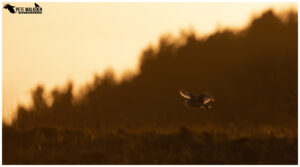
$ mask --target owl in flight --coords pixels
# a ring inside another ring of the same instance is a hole
[[[186,91],[181,90],[179,91],[181,95],[181,96],[185,98],[185,102],[186,106],[190,107],[194,107],[210,109],[212,108],[212,104],[214,101],[214,100],[213,96],[209,93],[205,92],[201,93],[197,96],[194,95]]]

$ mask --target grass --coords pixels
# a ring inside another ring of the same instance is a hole
[[[105,133],[97,133],[96,131],[63,129],[44,127],[27,130],[22,130],[9,127],[3,127],[3,164],[297,164],[297,137],[280,137],[270,134],[269,135],[243,136],[232,138],[228,132],[224,133],[199,132],[193,131],[184,127],[174,132],[164,133],[153,130],[148,130],[136,132],[119,129]]]

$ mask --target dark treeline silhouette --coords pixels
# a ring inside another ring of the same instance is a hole
[[[32,93],[32,106],[28,108],[19,105],[16,118],[11,126],[3,125],[3,163],[8,164],[71,164],[86,163],[99,164],[103,163],[110,164],[200,164],[297,164],[297,158],[297,46],[298,28],[297,13],[293,12],[287,13],[287,17],[275,15],[272,10],[268,10],[258,17],[253,19],[249,25],[240,31],[235,31],[228,29],[216,32],[206,37],[200,37],[194,32],[184,33],[178,39],[167,35],[161,37],[157,47],[150,46],[143,50],[140,58],[139,71],[137,75],[127,75],[120,81],[116,81],[114,70],[108,70],[101,75],[96,75],[92,83],[86,85],[80,95],[74,97],[72,81],[63,89],[54,89],[51,93],[51,103],[46,97],[45,91],[42,85],[38,85]],[[180,88],[198,94],[203,91],[212,93],[216,101],[210,111],[186,108],[184,100],[179,93]],[[262,132],[268,136],[261,139],[252,137]],[[248,138],[232,139],[237,134],[241,136],[248,133]],[[218,131],[231,137],[226,138],[214,134]],[[99,136],[103,132],[107,132],[107,136]],[[218,142],[210,139],[213,137],[218,138]],[[110,134],[113,130],[117,131],[115,135]],[[133,135],[126,131],[134,131]]]
[[[51,126],[83,127],[92,128],[127,126],[131,127],[152,126],[201,125],[218,125],[222,126],[230,123],[247,126],[262,125],[285,126],[297,124],[297,15],[292,13],[284,21],[274,15],[272,11],[266,11],[261,17],[254,19],[248,27],[239,32],[227,30],[215,33],[206,38],[198,39],[194,32],[177,39],[173,39],[168,36],[164,36],[160,39],[158,48],[149,47],[144,50],[141,57],[139,67],[140,73],[130,79],[125,79],[120,82],[116,82],[113,70],[109,70],[101,76],[95,76],[94,80],[79,97],[74,97],[72,93],[73,83],[69,83],[65,90],[52,90],[53,103],[47,106],[43,86],[39,86],[32,92],[33,106],[29,109],[19,106],[17,118],[12,125],[24,128],[44,125]],[[185,89],[194,92],[208,91],[214,95],[216,100],[212,112],[197,112],[186,108],[179,94],[179,89]],[[179,46],[180,41],[186,41]]]

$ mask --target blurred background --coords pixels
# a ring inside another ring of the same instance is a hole
[[[42,15],[24,15],[12,14],[3,9],[3,136],[3,164],[297,164],[297,64],[298,16],[297,3],[38,3],[43,9]],[[211,92],[216,99],[211,111],[185,108],[184,100],[179,93],[180,88],[197,94],[204,91]],[[15,6],[33,6],[33,3],[10,3]],[[207,153],[212,157],[206,158]]]

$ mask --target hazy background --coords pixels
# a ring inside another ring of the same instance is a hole
[[[200,37],[228,27],[237,28],[246,26],[252,16],[260,15],[263,9],[273,8],[276,12],[297,7],[297,3],[43,3],[38,4],[44,9],[42,15],[26,15],[10,14],[6,9],[2,11],[3,51],[3,121],[10,123],[14,115],[18,103],[29,104],[31,91],[39,83],[44,84],[47,91],[56,86],[64,86],[67,80],[73,80],[75,92],[88,81],[92,81],[95,73],[101,74],[109,67],[113,68],[118,77],[125,71],[130,70],[135,73],[141,52],[145,48],[150,44],[156,45],[161,34],[170,33],[176,36],[183,30],[194,29]],[[33,6],[33,3],[9,3],[15,6]]]

